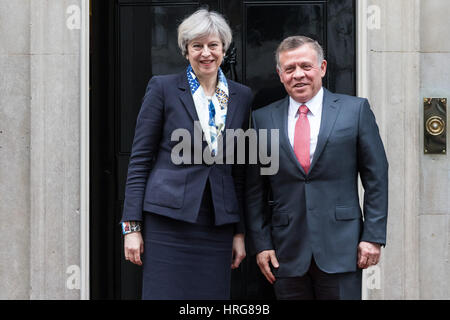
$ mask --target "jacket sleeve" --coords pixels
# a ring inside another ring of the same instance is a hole
[[[142,221],[142,212],[144,195],[146,184],[151,168],[152,162],[157,153],[162,133],[164,117],[164,105],[163,90],[161,86],[159,78],[156,76],[149,81],[140,111],[138,115],[133,143],[128,168],[127,178],[125,190],[125,196],[123,212],[121,222],[128,221]]]
[[[235,162],[232,169],[233,171],[232,173],[234,181],[235,188],[240,210],[240,221],[235,225],[234,230],[234,234],[245,233],[245,220],[244,216],[245,204],[245,192],[246,164],[239,164]],[[253,95],[250,89],[248,88],[247,98],[247,102],[245,106],[246,114],[244,118],[246,120],[242,127],[244,132],[248,129],[249,125],[248,121],[250,117],[250,111],[252,106],[253,100]],[[247,158],[248,151],[247,142],[245,152]]]
[[[257,164],[248,164],[246,172],[245,208],[245,212],[249,250],[251,254],[255,254],[265,250],[272,250],[273,248],[271,233],[271,214],[268,202],[268,197],[269,185],[267,180],[267,176],[261,175],[261,165],[258,158]],[[252,128],[255,130],[259,130],[254,112],[252,115]],[[258,139],[257,145],[259,146],[259,137],[257,133]],[[253,150],[257,150],[259,148],[253,148]]]
[[[388,163],[383,145],[376,122],[375,117],[369,106],[367,99],[364,99],[359,118],[358,151],[358,168],[364,191],[364,202],[363,206],[364,220],[362,235],[360,240],[370,242],[386,245],[386,234],[388,207]]]

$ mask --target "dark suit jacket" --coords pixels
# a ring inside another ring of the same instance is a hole
[[[318,141],[309,172],[307,176],[296,157],[288,138],[287,123],[289,101],[288,97],[256,111],[252,113],[253,128],[258,129],[280,129],[279,170],[277,174],[270,176],[259,176],[260,165],[249,166],[246,187],[246,216],[248,231],[255,252],[275,249],[280,266],[274,275],[284,277],[301,276],[308,270],[312,255],[320,268],[327,273],[338,273],[355,271],[357,267],[357,246],[360,241],[366,241],[385,244],[388,203],[388,163],[374,116],[366,99],[337,94],[324,90],[323,108]],[[358,173],[365,189],[363,210],[364,222],[358,196]],[[267,198],[270,190],[274,204],[272,208],[267,208]],[[277,147],[269,144],[269,149]]]
[[[198,215],[203,193],[207,180],[210,182],[213,203],[215,210],[215,225],[239,223],[234,232],[244,232],[244,220],[242,216],[245,169],[243,165],[216,164],[208,165],[203,162],[199,164],[174,164],[171,159],[172,148],[180,142],[171,140],[172,131],[182,128],[189,130],[192,139],[191,158],[194,163],[194,147],[203,149],[207,146],[205,142],[200,146],[194,144],[194,121],[199,121],[185,72],[173,75],[154,76],[149,82],[138,117],[128,170],[122,221],[142,221],[142,212],[146,211],[188,222],[195,222]],[[249,88],[227,79],[229,90],[229,99],[225,129],[247,128],[252,99],[252,94]]]

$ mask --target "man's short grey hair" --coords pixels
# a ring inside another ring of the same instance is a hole
[[[212,35],[216,35],[221,39],[225,53],[227,51],[232,40],[232,34],[231,29],[223,16],[215,11],[209,11],[205,9],[200,9],[189,16],[178,26],[178,45],[180,48],[183,56],[187,56],[187,46],[189,42],[195,39],[205,37]]]
[[[305,36],[292,36],[283,40],[278,47],[275,54],[276,58],[277,69],[281,68],[279,58],[281,52],[292,50],[303,46],[307,44],[316,51],[318,60],[318,65],[321,65],[324,58],[324,52],[322,47],[317,41]]]

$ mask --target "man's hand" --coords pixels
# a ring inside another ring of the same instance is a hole
[[[381,252],[380,248],[380,244],[363,241],[359,243],[358,248],[358,267],[362,269],[365,269],[373,265],[376,265],[379,261]]]
[[[232,261],[231,268],[234,269],[238,268],[243,259],[246,257],[245,243],[244,240],[244,234],[240,233],[242,234],[238,234],[234,235],[232,247]]]
[[[272,284],[276,281],[275,277],[271,271],[269,264],[269,260],[270,262],[274,268],[278,268],[279,264],[276,257],[275,250],[266,250],[257,254],[256,259],[257,259],[257,263],[261,271],[268,281]]]
[[[141,232],[131,232],[133,233],[126,234],[124,240],[124,247],[125,259],[137,265],[141,266],[142,262],[140,256],[144,251],[144,244]]]

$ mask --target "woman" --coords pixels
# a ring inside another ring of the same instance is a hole
[[[149,82],[138,118],[128,171],[122,222],[124,241],[125,258],[138,265],[143,265],[143,299],[229,299],[231,268],[237,268],[245,256],[244,235],[244,224],[242,210],[244,175],[242,166],[227,164],[220,147],[222,137],[226,148],[225,129],[246,129],[248,122],[252,99],[251,89],[227,79],[219,68],[232,39],[230,27],[220,14],[201,9],[184,20],[178,28],[178,43],[182,53],[189,62],[188,68],[179,74],[155,76]],[[181,141],[172,141],[172,135],[177,128],[189,133],[189,150],[184,149],[181,162],[179,156],[173,161],[172,149]],[[223,161],[209,162],[198,158],[198,154],[221,157]],[[205,141],[194,138],[201,132]]]

